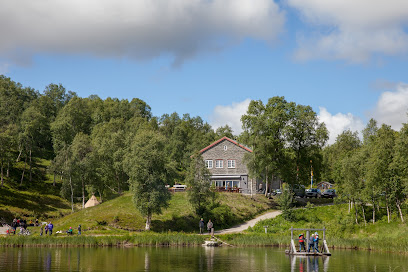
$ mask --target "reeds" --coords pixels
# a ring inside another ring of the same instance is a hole
[[[61,247],[77,246],[94,247],[103,247],[105,246],[110,247],[114,246],[118,247],[133,246],[188,246],[201,245],[207,236],[194,235],[181,233],[153,233],[149,232],[147,233],[143,233],[132,235],[104,236],[87,236],[85,235],[68,237],[68,236],[61,237],[55,236],[8,236],[0,238],[0,246],[26,247],[38,246]]]

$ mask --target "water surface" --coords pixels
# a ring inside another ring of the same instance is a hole
[[[204,271],[226,272],[273,271],[279,272],[290,271],[367,271],[408,271],[408,258],[397,254],[350,250],[334,250],[332,257],[292,257],[285,255],[284,249],[274,248],[238,248],[172,247],[170,248],[0,248],[0,271],[84,271],[88,272],[95,271]]]

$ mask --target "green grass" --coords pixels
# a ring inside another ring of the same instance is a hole
[[[57,219],[53,220],[55,228],[54,232],[59,230],[66,231],[71,227],[75,230],[80,223],[85,235],[121,235],[129,233],[144,231],[145,225],[145,219],[136,208],[132,201],[132,194],[128,192],[123,195],[112,200],[107,201],[97,206],[85,209],[81,209],[73,213]],[[219,203],[216,209],[217,213],[210,213],[217,229],[234,225],[254,217],[258,214],[271,208],[271,202],[267,199],[261,196],[251,198],[240,194],[222,193],[218,199]],[[194,233],[198,231],[198,226],[199,216],[195,215],[192,207],[187,198],[187,192],[179,192],[173,194],[168,208],[163,210],[162,214],[154,214],[152,220],[152,230],[156,232],[181,231],[190,233]],[[33,234],[39,235],[39,227],[32,228]],[[210,218],[205,218],[206,221]]]
[[[290,244],[290,228],[326,228],[326,239],[329,246],[340,248],[355,248],[399,252],[408,252],[408,239],[405,234],[408,232],[408,226],[400,221],[394,212],[392,223],[387,223],[386,218],[383,212],[378,213],[377,218],[381,219],[374,224],[367,222],[367,226],[362,222],[355,224],[354,212],[348,213],[348,204],[337,204],[339,205],[297,209],[292,211],[292,216],[291,220],[285,220],[282,215],[272,219],[264,220],[259,222],[247,232],[248,236],[232,235],[226,238],[230,244],[244,245],[273,244]],[[264,226],[268,226],[268,234],[264,234]],[[367,207],[367,216],[370,216],[370,207]],[[323,235],[320,231],[320,239]],[[268,242],[262,242],[263,240]]]
[[[58,247],[71,246],[120,246],[192,246],[201,245],[208,236],[202,235],[190,235],[182,233],[161,233],[161,234],[150,232],[146,232],[132,235],[108,236],[110,235],[98,236],[71,236],[69,237],[65,235],[63,236],[12,236],[0,237],[0,246],[21,246],[25,247],[36,246],[47,246],[51,247],[54,246]]]
[[[4,186],[0,188],[0,217],[9,221],[15,218],[24,218],[29,221],[38,218],[42,220],[49,218],[56,218],[68,214],[71,210],[69,202],[63,199],[59,196],[60,184],[53,185],[53,176],[47,173],[47,167],[51,161],[35,158],[33,159],[32,182],[29,181],[29,172],[27,166],[22,186],[20,182],[24,162],[17,162],[11,170],[9,178],[4,177]]]

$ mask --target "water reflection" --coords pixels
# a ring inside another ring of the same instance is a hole
[[[197,271],[230,272],[271,271],[281,272],[352,271],[408,271],[408,260],[401,255],[386,253],[376,253],[365,251],[335,251],[331,257],[297,256],[287,256],[282,249],[274,248],[224,248],[202,247],[158,248],[4,248],[0,248],[0,271],[32,272],[37,271],[142,271]]]
[[[300,272],[316,272],[320,271],[319,268],[319,264],[323,264],[323,268],[324,269],[320,270],[325,272],[329,271],[329,263],[330,257],[328,256],[301,256],[291,255],[290,258],[291,268],[291,272],[299,271]]]

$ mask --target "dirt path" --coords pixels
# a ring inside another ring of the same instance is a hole
[[[274,211],[258,216],[258,217],[244,223],[231,228],[218,231],[215,231],[215,234],[223,234],[232,233],[241,232],[247,229],[249,228],[247,227],[252,227],[258,222],[262,220],[273,218],[281,214],[281,211]]]

